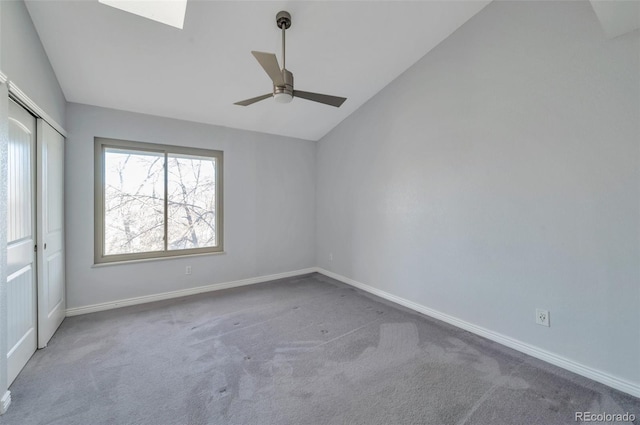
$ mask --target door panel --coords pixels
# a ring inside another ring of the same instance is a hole
[[[32,216],[34,195],[32,182],[33,176],[32,159],[34,143],[33,136],[35,128],[28,128],[18,119],[26,117],[9,118],[10,141],[8,152],[8,170],[9,174],[8,187],[8,220],[9,224],[7,238],[8,242],[21,240],[27,238],[32,238],[33,221]],[[23,110],[31,120],[36,120]],[[11,105],[18,106],[11,101]]]
[[[26,337],[30,337],[32,332],[36,332],[32,320],[34,312],[34,307],[35,293],[31,284],[34,278],[32,266],[28,266],[10,275],[9,274],[7,287],[8,297],[11,302],[12,309],[8,319],[8,347],[11,347],[9,354],[11,356],[11,351],[19,349],[21,340]]]
[[[7,274],[10,275],[25,267],[25,264],[29,264],[33,261],[34,253],[34,241],[31,237],[7,243],[9,246],[7,260]],[[11,224],[11,221],[7,222]]]
[[[64,138],[43,120],[39,119],[37,124],[38,154],[38,219],[37,219],[39,255],[38,262],[38,348],[44,348],[65,317],[64,235],[64,212],[63,207],[64,167]]]
[[[8,346],[7,360],[8,366],[8,382],[11,383],[35,351],[37,343],[37,310],[35,260],[35,212],[35,136],[36,122],[34,117],[14,102],[10,100],[9,107],[8,182],[8,238],[7,242],[8,270],[7,286]]]

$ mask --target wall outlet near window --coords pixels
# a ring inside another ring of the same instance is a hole
[[[192,273],[192,269],[190,265],[188,266],[186,266],[185,273],[187,275],[191,275]]]
[[[536,309],[536,324],[543,326],[550,327],[550,318],[549,311],[541,309]]]

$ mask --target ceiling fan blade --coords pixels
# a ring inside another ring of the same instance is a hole
[[[251,52],[272,80],[274,85],[281,86],[285,84],[283,77],[282,72],[279,66],[276,55],[272,53],[269,53],[254,51]]]
[[[248,106],[259,101],[266,99],[273,96],[273,95],[274,94],[271,93],[267,94],[252,98],[237,102],[233,103],[236,105],[244,106]]]
[[[336,107],[340,107],[346,99],[346,98],[315,93],[295,90],[293,92],[293,96],[329,105]]]

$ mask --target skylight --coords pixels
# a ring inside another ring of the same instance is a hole
[[[183,28],[186,9],[187,0],[98,0],[100,3],[152,20],[181,29]]]

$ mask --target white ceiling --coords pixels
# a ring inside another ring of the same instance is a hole
[[[312,140],[318,140],[483,8],[489,1],[188,1],[183,31],[100,4],[95,0],[74,0],[26,1],[29,12],[66,97],[69,101]],[[247,107],[235,106],[233,102],[271,92],[271,82],[249,51],[255,50],[276,53],[281,62],[281,34],[275,23],[275,14],[285,9],[292,14],[292,27],[287,32],[287,68],[295,74],[295,89],[348,97],[340,109],[296,98],[291,104],[278,104],[269,99]]]

